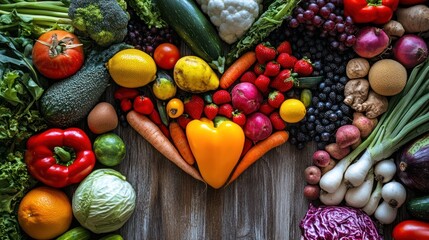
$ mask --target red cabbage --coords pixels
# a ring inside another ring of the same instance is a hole
[[[303,239],[308,240],[342,239],[353,240],[377,240],[382,239],[380,236],[374,223],[368,215],[360,209],[344,206],[322,206],[316,207],[311,204],[305,216],[300,223],[300,227]]]

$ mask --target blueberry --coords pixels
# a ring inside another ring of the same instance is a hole
[[[322,119],[322,123],[323,125],[327,125],[331,122],[327,119]]]
[[[298,142],[296,138],[295,137],[291,137],[289,141],[292,145],[296,145]]]
[[[319,95],[318,96],[321,101],[326,101],[327,99],[327,95],[323,93],[319,93]]]
[[[321,82],[320,84],[319,82],[319,89],[323,90],[323,88],[324,90],[326,86],[325,82]]]
[[[323,90],[323,93],[328,94],[331,92],[331,88],[330,87],[327,87],[323,88],[322,92]]]
[[[327,132],[331,132],[332,133],[336,128],[335,124],[333,123],[330,124],[325,127],[325,128]]]
[[[315,129],[315,124],[310,122],[305,125],[307,130],[309,130],[310,131]]]
[[[325,127],[324,127],[321,125],[316,125],[316,129],[315,127],[316,132],[321,133],[325,131]]]
[[[301,142],[297,144],[297,148],[299,149],[303,149],[305,146],[305,144]]]
[[[337,104],[335,104],[331,106],[333,107],[329,108],[333,111],[337,111],[339,108]]]
[[[331,101],[335,101],[337,97],[337,94],[334,92],[330,92],[329,94],[329,98]]]
[[[343,112],[340,110],[336,110],[335,113],[337,117],[338,118],[342,118],[343,116]]]
[[[326,102],[325,105],[326,109],[331,109],[332,107],[332,103],[330,102]]]
[[[317,109],[321,111],[322,110],[325,108],[325,103],[323,102],[318,102],[317,105]]]
[[[320,150],[324,149],[327,144],[323,142],[318,142],[317,144],[317,148]]]
[[[309,115],[307,121],[309,123],[314,123],[316,119],[317,118],[313,115]]]
[[[324,133],[321,133],[321,137],[322,141],[327,142],[328,142],[330,137],[330,133],[326,132],[322,132]]]
[[[330,113],[328,118],[331,122],[335,122],[338,118],[338,117],[335,113],[331,113],[331,115]]]
[[[312,105],[316,106],[319,101],[319,98],[317,96],[313,96],[312,99]]]
[[[297,139],[299,142],[304,142],[305,140],[305,134],[301,132],[299,134],[298,132]]]
[[[320,136],[315,136],[314,139],[314,141],[319,142],[320,142],[321,138],[320,140]]]

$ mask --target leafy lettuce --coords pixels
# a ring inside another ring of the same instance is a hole
[[[28,173],[24,160],[25,143],[30,136],[47,127],[36,106],[37,101],[43,93],[43,87],[39,82],[39,78],[30,61],[23,52],[32,52],[27,48],[32,46],[32,41],[25,39],[13,39],[0,34],[0,233],[1,239],[23,239],[16,217],[16,211],[19,202],[24,195],[36,182]]]

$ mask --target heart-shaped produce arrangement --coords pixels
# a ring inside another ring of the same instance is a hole
[[[139,78],[130,70],[124,72],[125,66],[134,66],[130,59],[148,58],[144,52],[136,49],[127,49],[119,52],[109,60],[108,68],[113,79],[119,86],[116,90],[114,96],[120,103],[122,110],[131,126],[166,157],[189,174],[216,189],[232,182],[245,170],[270,150],[288,141],[287,123],[297,123],[305,117],[307,107],[311,100],[310,91],[302,91],[300,99],[287,97],[287,92],[296,87],[309,88],[317,86],[322,78],[312,77],[313,67],[310,59],[305,58],[299,59],[294,56],[289,41],[284,41],[276,46],[267,43],[261,43],[244,54],[231,64],[223,74],[217,74],[206,61],[194,55],[180,56],[177,47],[169,43],[161,44],[155,51],[153,63],[147,65],[163,66],[157,75],[140,81],[130,80]],[[163,58],[158,58],[161,52],[176,52]],[[121,74],[116,74],[116,64],[121,67]],[[147,76],[146,70],[135,72]]]

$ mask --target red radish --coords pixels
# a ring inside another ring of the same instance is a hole
[[[428,47],[423,38],[414,34],[408,34],[403,36],[397,40],[393,47],[393,51],[395,59],[402,64],[407,68],[412,68],[421,63],[428,57]]]
[[[234,86],[231,92],[232,106],[242,112],[247,115],[254,112],[258,110],[263,100],[262,94],[260,92],[254,84],[247,82],[241,82]]]
[[[317,185],[305,185],[303,193],[305,198],[309,200],[315,200],[319,198],[320,191],[320,187]]]
[[[382,53],[389,45],[389,38],[387,34],[380,28],[375,27],[371,26],[367,26],[360,29],[356,35],[356,42],[353,48],[356,53],[360,56],[366,58],[371,58],[376,56]]]
[[[310,166],[306,168],[304,172],[305,177],[305,181],[309,184],[318,184],[320,180],[321,176],[321,172],[320,168],[319,168],[315,166]]]
[[[257,112],[252,114],[248,117],[246,122],[243,128],[244,130],[245,136],[252,140],[254,142],[260,141],[263,140],[269,136],[270,136],[273,130],[271,122],[269,118],[265,115],[259,112]]]
[[[360,140],[360,133],[359,129],[356,126],[349,124],[345,125],[344,125],[339,128],[338,129],[336,133],[336,144],[337,142],[339,148],[344,148],[348,147],[352,145]]]
[[[349,154],[350,152],[350,147],[340,148],[338,144],[336,143],[332,143],[325,146],[325,151],[329,153],[331,157],[337,160],[339,160],[343,158]]]
[[[319,167],[324,167],[328,165],[330,160],[330,155],[327,151],[321,150],[317,150],[319,151],[314,152],[313,157],[312,155],[313,164]]]

